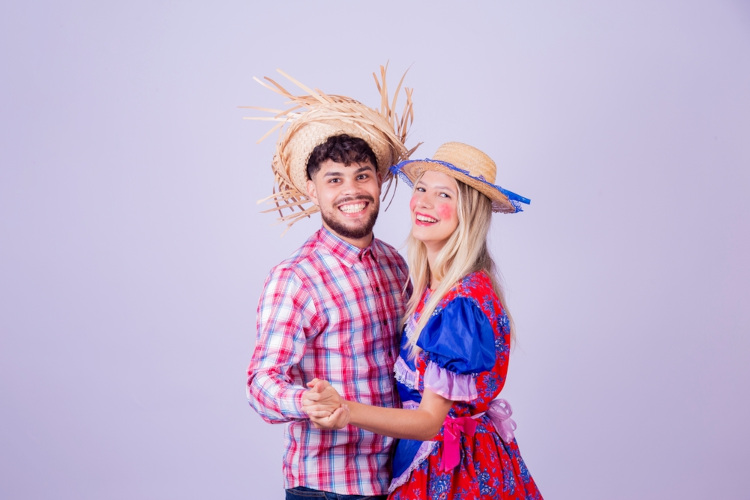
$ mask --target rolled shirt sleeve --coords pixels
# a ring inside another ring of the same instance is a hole
[[[293,269],[285,268],[276,268],[271,273],[264,284],[264,291],[258,304],[256,344],[248,370],[247,395],[249,403],[266,422],[277,423],[308,419],[301,406],[302,395],[306,388],[302,385],[303,381],[297,366],[306,352],[306,332],[310,327],[309,318],[314,317],[314,308],[303,282]]]

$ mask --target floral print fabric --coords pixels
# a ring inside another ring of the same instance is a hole
[[[483,414],[502,390],[507,372],[510,341],[509,322],[486,274],[478,271],[465,277],[441,302],[420,335],[418,345],[424,350],[414,359],[409,359],[403,336],[401,356],[396,365],[397,385],[405,408],[416,408],[426,387],[443,395],[447,387],[453,402],[448,418],[473,417],[477,423],[473,436],[462,433],[459,438],[460,456],[458,466],[443,472],[444,427],[432,441],[399,440],[394,459],[394,477],[389,498],[394,500],[417,499],[465,500],[484,499],[542,499],[541,495],[522,458],[516,440],[505,442],[498,434],[488,416]],[[412,328],[419,318],[419,309],[407,328]],[[487,345],[494,351],[488,358]],[[427,291],[422,300],[422,307],[428,297]],[[493,335],[487,338],[488,324]]]

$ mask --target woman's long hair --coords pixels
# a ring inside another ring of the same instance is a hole
[[[424,291],[430,286],[431,274],[440,282],[437,288],[433,290],[421,313],[420,319],[414,329],[408,333],[408,343],[410,350],[410,355],[414,356],[421,350],[416,344],[419,334],[435,310],[441,299],[464,277],[473,272],[485,271],[490,278],[494,292],[496,293],[509,320],[511,329],[511,339],[515,338],[515,330],[511,316],[507,308],[502,287],[495,264],[487,247],[487,240],[492,218],[492,207],[490,199],[475,189],[457,180],[458,190],[458,202],[457,206],[458,226],[435,258],[435,269],[430,268],[425,245],[410,234],[408,238],[407,260],[412,278],[413,293],[407,304],[404,322],[409,321],[420,304]]]

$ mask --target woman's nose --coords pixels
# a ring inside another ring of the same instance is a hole
[[[422,195],[423,196],[419,196],[417,200],[417,204],[418,206],[427,208],[431,206],[431,204],[429,200],[426,196]]]

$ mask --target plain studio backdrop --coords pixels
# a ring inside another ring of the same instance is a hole
[[[269,123],[242,120],[257,113],[239,106],[283,107],[283,100],[251,80],[283,70],[305,84],[378,106],[372,73],[387,62],[391,89],[407,69],[406,85],[414,89],[415,118],[408,145],[424,142],[415,156],[430,156],[443,141],[465,141],[489,153],[499,165],[498,183],[533,200],[522,214],[495,216],[491,247],[503,274],[519,335],[503,396],[513,405],[520,448],[543,494],[550,499],[750,498],[749,295],[750,89],[750,5],[740,0],[597,2],[483,1],[479,2],[42,2],[5,2],[0,17],[0,497],[4,499],[282,499],[282,427],[263,423],[245,401],[246,369],[254,343],[256,307],[266,273],[320,226],[319,216],[300,222],[287,233],[255,201],[272,193],[270,164],[275,136],[257,145]],[[408,190],[403,184],[375,227],[375,235],[401,248],[408,232]]]

